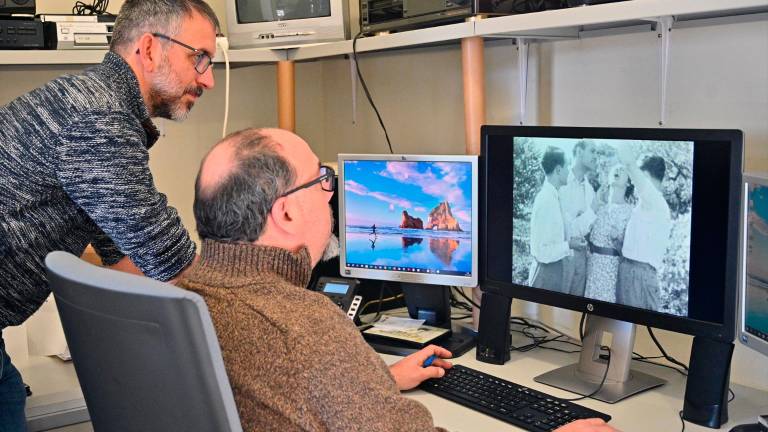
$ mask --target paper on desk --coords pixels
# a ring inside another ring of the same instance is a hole
[[[423,324],[426,321],[422,319],[421,320],[408,318],[389,316],[391,315],[383,315],[377,322],[373,324],[373,327],[383,330],[390,331],[414,331],[419,329]]]

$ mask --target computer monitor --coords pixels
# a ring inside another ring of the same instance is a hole
[[[743,229],[742,248],[740,304],[739,338],[742,343],[759,352],[768,355],[768,175],[745,174],[743,178],[744,198],[742,224]]]
[[[586,395],[594,391],[605,375],[603,389],[593,397],[611,402],[662,384],[662,380],[630,369],[636,323],[732,343],[735,323],[740,189],[743,137],[739,130],[719,130],[488,126],[482,127],[481,209],[481,284],[484,290],[529,301],[585,312],[588,316],[580,362],[540,376],[535,380]],[[607,343],[606,333],[612,335],[609,369],[603,345]]]
[[[425,319],[427,324],[450,328],[449,286],[476,286],[478,279],[478,156],[340,154],[338,158],[339,180],[340,252],[340,268],[342,276],[401,282],[410,316]],[[455,349],[466,350],[466,345]]]
[[[477,204],[478,160],[477,156],[436,156],[339,154],[341,269],[344,276],[438,285],[476,286],[478,278]]]

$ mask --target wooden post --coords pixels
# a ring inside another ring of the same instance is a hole
[[[294,62],[289,60],[285,60],[277,62],[277,82],[278,116],[278,126],[283,129],[291,131],[295,131],[295,73]]]
[[[480,128],[485,122],[484,64],[484,41],[482,37],[472,37],[462,39],[462,59],[465,124],[465,153],[476,155],[480,154],[481,143]],[[474,330],[479,330],[479,318],[480,310],[473,307],[472,313]],[[480,305],[482,292],[479,286],[472,288],[472,299]]]
[[[465,124],[465,145],[467,154],[480,154],[480,127],[485,123],[484,64],[484,41],[482,37],[472,37],[462,39],[462,59]]]

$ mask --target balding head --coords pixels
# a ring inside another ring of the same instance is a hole
[[[313,265],[322,257],[332,257],[337,243],[332,235],[332,214],[328,203],[332,195],[327,179],[328,171],[321,167],[318,159],[306,142],[294,133],[278,129],[247,129],[228,136],[213,148],[203,161],[197,181],[194,209],[198,232],[201,238],[230,242],[245,242],[277,247],[295,252],[306,246]]]
[[[283,154],[282,135],[270,129],[247,129],[231,134],[215,145],[202,162],[195,188],[194,212],[200,239],[210,239],[241,242],[254,242],[259,238],[264,228],[267,216],[275,200],[288,190],[295,180],[296,176],[294,169]]]

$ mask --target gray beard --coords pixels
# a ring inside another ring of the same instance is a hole
[[[321,260],[322,262],[328,261],[338,256],[340,251],[339,240],[337,236],[333,234],[331,234],[327,245],[323,253]]]

